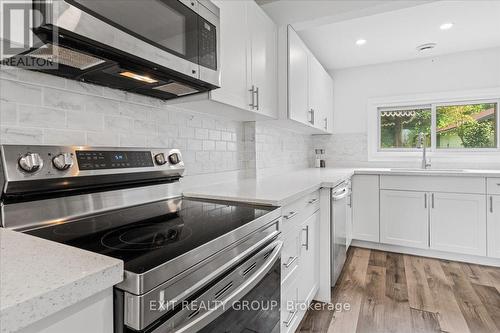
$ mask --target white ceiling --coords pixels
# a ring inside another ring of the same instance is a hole
[[[304,41],[325,67],[329,69],[336,69],[405,60],[428,56],[434,56],[471,50],[500,46],[500,1],[475,1],[441,1],[426,3],[421,5],[320,25],[303,25],[299,32]],[[431,51],[423,54],[416,51],[416,47],[421,44],[431,42],[437,43],[437,47]],[[446,22],[453,22],[455,27],[446,31],[439,30],[439,26]],[[361,38],[366,39],[367,43],[361,47],[356,45],[355,41]],[[264,6],[267,12],[268,7],[277,3],[271,3]]]

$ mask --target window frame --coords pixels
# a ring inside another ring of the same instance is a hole
[[[401,107],[414,108],[431,106],[431,147],[427,148],[429,157],[435,160],[441,160],[445,162],[470,162],[470,158],[474,158],[474,162],[485,163],[500,163],[500,87],[463,91],[451,91],[434,93],[416,94],[405,96],[394,96],[367,99],[367,141],[368,161],[414,161],[422,156],[421,148],[381,148],[380,131],[380,110],[396,109]],[[496,118],[496,148],[436,148],[436,106],[447,105],[474,104],[479,103],[497,103]]]

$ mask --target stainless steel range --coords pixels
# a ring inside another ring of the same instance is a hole
[[[181,198],[180,180],[185,170],[181,152],[176,149],[110,148],[0,145],[1,222],[3,227],[12,229],[123,260],[125,269],[124,281],[116,286],[114,294],[115,332],[268,332],[279,331],[280,275],[280,252],[282,245],[280,238],[279,225],[281,213],[280,209],[216,201],[203,201]]]

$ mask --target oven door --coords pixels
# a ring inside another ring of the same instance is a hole
[[[248,332],[268,333],[275,332],[280,326],[280,294],[281,272],[280,264],[282,241],[277,240],[257,250],[251,257],[229,272],[221,279],[207,288],[197,296],[181,304],[181,310],[151,331],[151,333],[182,332],[190,333],[195,332],[229,332],[233,333]]]
[[[217,59],[219,22],[218,8],[209,2],[193,0],[125,0],[121,1],[99,0],[63,0],[65,1],[39,2],[36,8],[42,12],[43,21],[36,23],[36,26],[53,26],[85,38],[127,53],[148,61],[219,87],[218,63]]]

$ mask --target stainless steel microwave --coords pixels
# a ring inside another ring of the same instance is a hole
[[[34,15],[36,35],[44,42],[39,48],[29,50],[24,56],[41,57],[56,53],[55,61],[59,63],[58,70],[48,69],[48,73],[166,99],[214,89],[220,86],[220,77],[218,53],[219,47],[219,9],[208,0],[47,0],[33,2],[33,6],[38,15]]]

